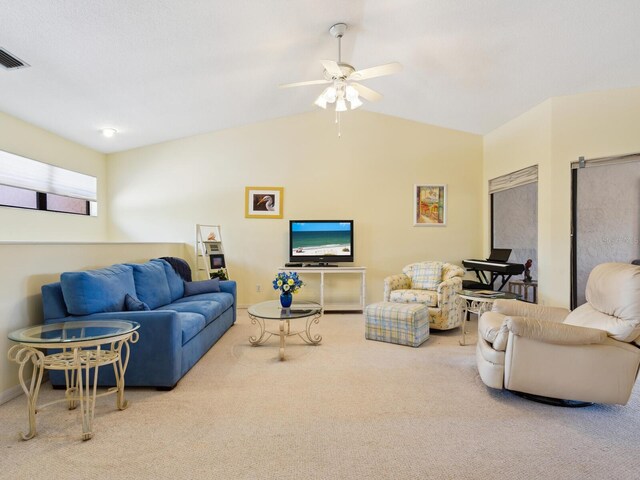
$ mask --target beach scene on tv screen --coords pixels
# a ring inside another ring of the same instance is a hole
[[[315,223],[306,223],[302,222],[292,224],[292,235],[291,240],[292,254],[296,256],[349,256],[351,253],[351,224],[347,222]]]

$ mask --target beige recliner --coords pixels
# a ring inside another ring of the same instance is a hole
[[[589,277],[586,288],[586,303],[571,312],[563,308],[539,306],[515,300],[496,300],[491,311],[483,314],[479,320],[476,356],[478,369],[483,382],[490,387],[557,399],[598,403],[627,404],[640,368],[640,266],[619,263],[605,263],[594,268]]]

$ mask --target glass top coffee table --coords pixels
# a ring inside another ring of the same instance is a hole
[[[478,320],[483,313],[490,310],[495,300],[500,299],[519,299],[521,296],[513,293],[488,290],[462,290],[456,293],[456,297],[458,304],[462,311],[462,321],[461,326],[462,332],[462,337],[459,343],[463,346],[468,345],[466,342],[466,324],[468,313],[472,313],[477,314]]]
[[[94,321],[78,321],[41,325],[24,328],[10,333],[7,338],[17,343],[8,351],[8,359],[19,364],[19,381],[27,397],[29,432],[21,436],[25,441],[36,436],[35,413],[47,406],[61,402],[68,402],[69,409],[74,409],[80,404],[83,423],[83,441],[93,437],[92,427],[96,397],[116,393],[116,407],[121,410],[127,408],[128,404],[124,397],[124,377],[129,357],[129,344],[138,342],[139,335],[137,331],[141,326],[136,322],[121,320],[96,320]],[[61,370],[65,372],[66,389],[64,398],[44,405],[37,405],[39,389],[45,369],[52,370]],[[117,387],[110,388],[106,393],[97,394],[98,372],[99,366],[113,364]],[[46,355],[39,349],[53,349],[57,352]],[[90,384],[90,369],[94,369],[93,378],[93,388]],[[27,385],[27,379],[32,372],[31,378]]]
[[[316,303],[305,301],[295,301],[290,308],[282,308],[279,301],[267,301],[253,305],[248,308],[248,313],[253,325],[257,324],[260,330],[258,335],[249,337],[249,342],[255,346],[263,344],[273,335],[278,335],[280,339],[280,345],[279,356],[280,360],[284,360],[285,356],[285,337],[298,335],[306,344],[316,345],[320,343],[322,339],[321,335],[311,333],[311,328],[313,324],[318,324],[322,313],[322,306]],[[291,321],[296,319],[306,319],[304,330],[291,331]],[[266,322],[279,321],[279,331],[271,331],[266,328]]]

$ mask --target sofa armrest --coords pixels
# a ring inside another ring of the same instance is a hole
[[[563,322],[570,312],[567,308],[544,306],[516,300],[510,300],[498,299],[493,302],[492,311],[508,316],[530,317],[531,318],[542,319],[558,323]]]
[[[607,331],[590,328],[580,327],[555,322],[519,316],[505,317],[504,325],[508,331],[515,335],[546,343],[561,345],[580,345],[599,344],[604,342],[607,338]]]
[[[155,311],[105,312],[82,316],[71,316],[59,319],[48,319],[45,323],[69,322],[99,320],[126,320],[138,322],[140,326],[139,331],[139,341],[131,346],[128,371],[132,370],[145,373],[149,380],[148,384],[164,387],[172,387],[177,383],[181,375],[182,341],[182,326],[176,311],[167,310],[153,310]]]
[[[220,291],[232,294],[234,298],[234,303],[237,296],[236,292],[237,288],[236,281],[228,280],[224,280],[226,281],[219,281]]]
[[[384,279],[384,301],[389,301],[391,291],[401,289],[409,289],[411,285],[411,280],[407,275],[403,274],[397,274],[389,276]]]

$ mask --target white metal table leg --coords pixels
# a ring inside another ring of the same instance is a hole
[[[280,344],[279,357],[281,361],[284,360],[285,356],[285,337],[286,335],[285,330],[285,326],[286,320],[281,320],[279,326]]]
[[[20,384],[27,398],[29,430],[27,434],[21,433],[22,440],[28,440],[32,438],[36,435],[36,423],[35,416],[37,412],[37,401],[44,370],[44,354],[39,350],[29,347],[25,347],[21,345],[15,345],[8,351],[8,359],[14,361],[19,364],[19,378]],[[24,369],[31,362],[33,366],[31,379],[28,386],[24,377],[25,374]]]

